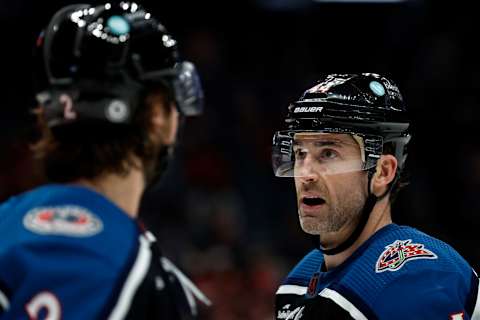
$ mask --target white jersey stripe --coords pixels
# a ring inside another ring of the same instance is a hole
[[[340,294],[337,292],[328,288],[324,288],[319,294],[321,296],[329,299],[333,301],[338,305],[348,312],[353,319],[360,320],[367,320],[367,319],[353,304]]]
[[[9,309],[10,304],[9,306],[9,301],[6,295],[1,291],[0,292],[0,311]]]
[[[122,320],[127,314],[134,296],[138,288],[145,277],[149,268],[152,254],[149,245],[149,241],[144,236],[140,236],[140,244],[137,257],[122,289],[118,301],[108,319],[111,320]]]
[[[295,285],[281,285],[277,291],[276,294],[291,294],[302,295],[306,294],[307,290],[307,287]]]
[[[477,293],[477,297],[474,309],[472,315],[471,320],[480,320],[480,284],[479,284]]]
[[[197,308],[196,303],[194,297],[196,298],[208,306],[211,306],[211,301],[194,285],[192,281],[179,270],[171,261],[164,257],[161,258],[162,265],[165,271],[174,273],[177,278],[183,289],[192,312],[195,315],[197,315]]]

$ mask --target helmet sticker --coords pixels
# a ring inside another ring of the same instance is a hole
[[[110,104],[106,107],[105,114],[107,118],[108,119],[112,122],[118,123],[124,121],[128,118],[129,114],[128,106],[122,101],[117,99],[113,100],[112,100]]]
[[[402,97],[398,87],[397,86],[393,84],[388,81],[386,81],[385,85],[390,95],[401,100],[402,100]]]
[[[377,81],[371,81],[369,85],[370,88],[374,94],[380,97],[385,95],[385,90],[384,86]]]
[[[116,16],[111,16],[108,20],[106,24],[110,29],[111,33],[115,34],[115,35],[119,36],[127,34],[130,30],[130,26],[126,19],[121,16],[115,15]]]
[[[312,93],[316,93],[316,92],[320,93],[324,93],[328,92],[331,88],[342,84],[349,80],[349,78],[347,77],[339,77],[341,76],[334,77],[333,75],[329,75],[322,83],[320,83],[308,90],[308,92]]]

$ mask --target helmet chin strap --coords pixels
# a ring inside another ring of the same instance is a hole
[[[359,221],[355,229],[346,240],[336,247],[329,249],[324,249],[320,248],[323,254],[328,255],[334,255],[344,251],[350,247],[357,240],[364,229],[369,219],[371,213],[374,207],[377,202],[385,197],[390,191],[392,187],[396,182],[396,179],[392,182],[386,191],[379,197],[375,196],[371,191],[370,185],[375,171],[370,169],[368,172],[368,195],[362,210]]]

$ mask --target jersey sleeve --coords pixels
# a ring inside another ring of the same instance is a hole
[[[375,303],[378,318],[396,320],[412,318],[419,319],[448,319],[452,320],[473,319],[480,319],[478,315],[480,307],[477,302],[478,290],[478,278],[472,270],[470,275],[465,275],[458,272],[446,272],[423,270],[422,272],[414,274],[407,274],[403,275],[387,285],[380,295]],[[478,316],[473,317],[474,313]]]

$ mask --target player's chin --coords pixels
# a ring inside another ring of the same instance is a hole
[[[313,217],[307,216],[300,216],[299,218],[301,227],[304,232],[309,234],[312,235],[320,235],[323,229],[321,225],[318,220]]]

